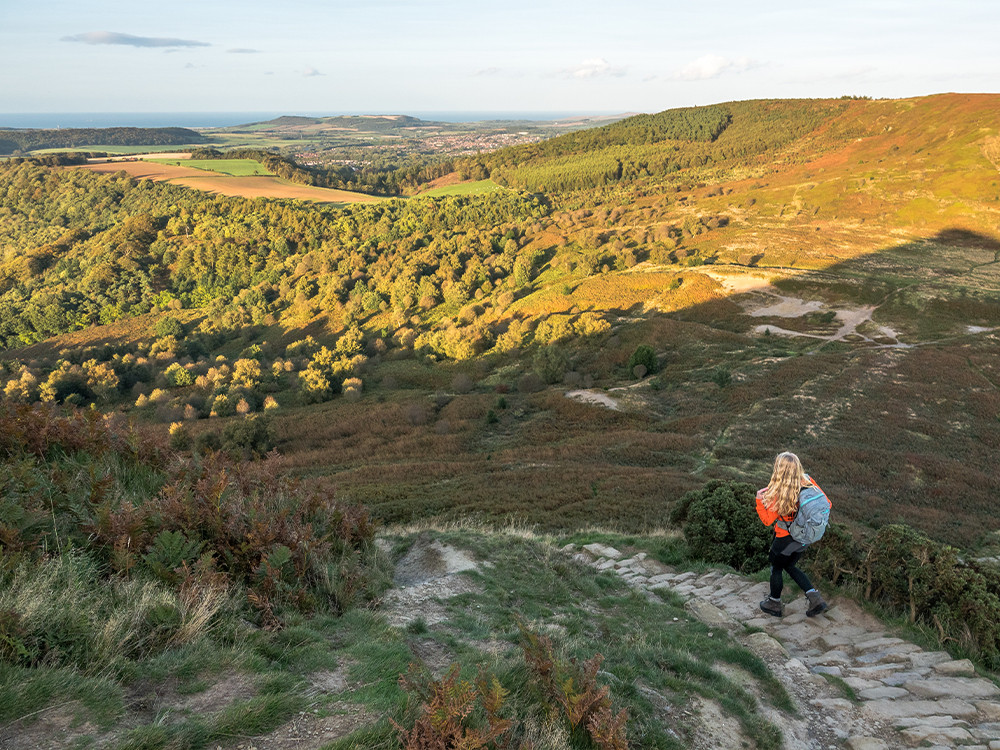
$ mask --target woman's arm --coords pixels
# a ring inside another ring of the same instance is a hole
[[[767,508],[764,504],[764,494],[767,488],[763,488],[757,492],[756,499],[756,511],[762,522],[765,526],[772,526],[778,519],[777,513]]]

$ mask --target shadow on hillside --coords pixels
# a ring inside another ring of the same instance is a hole
[[[718,421],[703,468],[704,476],[766,481],[773,456],[784,449],[798,452],[834,498],[840,520],[874,526],[903,521],[951,543],[975,544],[1000,527],[994,513],[1000,478],[993,469],[1000,444],[1000,339],[993,332],[1000,329],[1000,239],[954,227],[930,236],[809,272],[773,269],[780,278],[754,285],[736,285],[723,296],[670,313],[645,328],[665,361],[657,389],[649,390],[649,402],[678,421],[711,415]],[[771,269],[728,266],[692,267],[717,279],[748,274],[765,278]],[[855,328],[843,334],[845,320]]]

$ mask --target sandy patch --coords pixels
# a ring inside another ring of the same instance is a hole
[[[621,410],[620,402],[606,394],[599,391],[586,389],[569,391],[564,396],[585,403],[603,406],[612,410]]]
[[[716,281],[728,291],[735,293],[745,293],[759,291],[774,292],[774,287],[770,286],[775,274],[751,273],[745,273],[737,271],[731,271],[725,272],[720,270],[700,268],[697,272]]]
[[[774,304],[752,310],[748,313],[753,317],[800,317],[810,312],[818,311],[823,307],[823,303],[818,301],[807,301],[792,297],[777,295],[780,301]]]
[[[396,564],[395,587],[383,597],[382,610],[392,626],[403,627],[420,619],[429,627],[447,620],[447,611],[442,601],[464,593],[476,592],[479,587],[474,581],[460,573],[477,569],[481,566],[468,553],[437,541],[428,541],[424,538],[419,538],[407,554]]]
[[[974,334],[990,332],[997,329],[993,327],[987,327],[971,325],[966,326],[966,331],[971,334]]]
[[[849,334],[856,333],[859,326],[870,319],[877,306],[864,306],[856,309],[846,309],[836,310],[836,316],[843,326],[833,335],[832,340],[842,339]]]

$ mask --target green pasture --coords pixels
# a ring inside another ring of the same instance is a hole
[[[189,167],[205,171],[214,172],[231,176],[273,176],[274,174],[258,161],[249,159],[198,159],[182,160],[168,159],[164,160],[156,159],[148,160],[157,163]]]
[[[418,195],[422,197],[436,197],[458,195],[474,195],[491,193],[503,190],[500,186],[488,179],[431,189]]]

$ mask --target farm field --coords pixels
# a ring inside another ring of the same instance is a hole
[[[251,159],[189,159],[184,163],[191,168],[238,177],[249,176],[274,176],[272,172],[259,162]],[[181,166],[177,160],[150,158],[146,161],[165,164],[173,163],[177,166]]]
[[[345,204],[379,202],[381,198],[354,192],[301,185],[278,177],[247,177],[201,176],[187,175],[170,180],[172,184],[177,184],[208,192],[235,197],[293,199],[341,205]]]
[[[502,190],[500,186],[490,180],[483,180],[464,182],[434,188],[418,193],[423,197],[437,197],[455,195],[475,195],[486,194]]]
[[[272,176],[260,176],[238,177],[221,174],[206,173],[207,170],[167,163],[150,160],[130,162],[109,162],[84,165],[76,168],[105,174],[123,171],[136,178],[168,182],[207,192],[236,197],[294,199],[320,203],[341,204],[376,202],[379,198],[358,193],[302,185]],[[224,161],[250,161],[246,160],[219,160]]]
[[[55,153],[79,153],[102,152],[121,155],[154,154],[161,152],[189,151],[205,147],[224,148],[237,148],[241,147],[258,148],[280,148],[289,146],[289,140],[264,135],[212,133],[207,141],[194,144],[172,144],[168,146],[148,145],[95,144],[83,146],[35,149],[30,152],[32,156],[42,156]],[[296,141],[296,145],[318,145],[323,141],[305,138]]]

